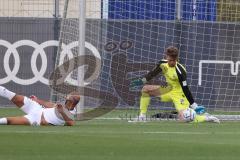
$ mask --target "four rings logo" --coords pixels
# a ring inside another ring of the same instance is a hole
[[[45,78],[44,75],[46,71],[48,61],[46,53],[44,49],[48,47],[58,47],[59,43],[58,41],[54,40],[52,40],[46,41],[40,44],[30,40],[21,40],[16,42],[12,44],[7,41],[3,40],[0,40],[0,47],[2,46],[6,48],[7,49],[4,55],[3,60],[3,67],[6,74],[6,76],[2,78],[0,78],[0,84],[4,84],[9,82],[12,81],[18,84],[23,85],[28,85],[33,84],[39,81],[43,83],[44,84],[49,85],[49,81],[48,78]],[[22,47],[23,46],[28,46],[33,48],[34,49],[30,62],[30,67],[34,76],[33,77],[28,79],[24,79],[17,77],[17,75],[19,71],[21,62],[19,53],[17,49],[18,47]],[[64,60],[64,57],[68,56],[69,60],[70,59],[74,57],[72,50],[74,48],[78,46],[78,41],[74,41],[66,45],[67,44],[62,44],[62,51],[60,55],[59,65],[63,64]],[[101,60],[101,58],[100,54],[96,48],[91,44],[87,42],[85,42],[85,47],[90,50],[95,57]],[[36,64],[38,56],[40,56],[42,63],[40,69],[38,69]],[[10,57],[12,55],[14,59],[14,65],[12,69],[9,65]],[[73,83],[77,84],[76,80],[71,78],[71,76],[69,76],[67,80]],[[85,83],[83,84],[85,85],[91,82],[89,81]]]

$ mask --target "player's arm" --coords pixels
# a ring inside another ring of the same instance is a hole
[[[191,92],[187,84],[187,77],[185,68],[180,64],[178,63],[176,67],[176,69],[179,81],[180,84],[184,93],[190,104],[191,106],[194,102],[194,100]]]
[[[73,126],[75,124],[74,120],[69,117],[66,113],[66,111],[64,111],[64,109],[62,105],[61,104],[57,104],[56,108],[57,108],[58,111],[61,115],[65,122],[65,125],[68,126]]]
[[[198,114],[201,114],[205,112],[205,108],[204,106],[200,106],[196,103],[195,102],[191,92],[187,84],[187,76],[185,68],[182,65],[178,64],[177,65],[177,73],[179,80],[179,82],[186,97],[190,104],[190,107],[194,109]]]
[[[158,75],[162,70],[160,66],[160,64],[157,64],[154,69],[149,72],[147,73],[149,74],[147,74],[143,77],[147,80],[145,81],[149,81]]]
[[[139,78],[132,81],[131,82],[130,87],[133,87],[142,85],[149,81],[159,74],[162,70],[160,66],[162,62],[161,60],[155,67],[155,68],[146,74],[143,78]]]
[[[35,101],[41,105],[46,108],[52,108],[56,106],[56,103],[53,103],[49,101],[47,101],[40,99],[37,97],[33,95],[29,97],[34,101]]]

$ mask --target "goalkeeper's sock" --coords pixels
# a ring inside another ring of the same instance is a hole
[[[207,113],[205,115],[205,121],[209,122],[220,123],[220,120],[216,117]]]
[[[15,93],[10,91],[4,87],[0,86],[0,96],[4,97],[10,100],[17,94]]]
[[[206,116],[204,115],[196,115],[195,119],[194,120],[195,123],[199,123],[207,121],[206,120]]]
[[[194,122],[198,123],[205,122],[209,122],[220,123],[220,120],[218,118],[207,113],[208,114],[200,115],[196,115],[195,120],[194,118]]]
[[[7,118],[0,118],[0,125],[6,125],[7,123]]]
[[[150,98],[149,94],[148,94],[144,92],[143,91],[140,99],[140,115],[146,115],[147,109],[150,102]]]

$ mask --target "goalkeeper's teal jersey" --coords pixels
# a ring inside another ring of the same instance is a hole
[[[151,80],[152,78],[156,76],[160,73],[162,73],[165,78],[167,83],[172,86],[173,90],[174,91],[183,93],[181,92],[183,92],[190,104],[194,103],[194,100],[190,91],[187,84],[186,79],[186,69],[179,63],[177,63],[175,67],[170,67],[167,62],[167,60],[161,60],[152,71],[149,72],[145,77],[147,81]]]

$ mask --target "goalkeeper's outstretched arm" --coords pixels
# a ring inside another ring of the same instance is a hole
[[[185,68],[180,64],[178,63],[176,67],[177,67],[177,73],[179,80],[179,82],[186,97],[190,104],[190,107],[195,110],[198,114],[203,114],[205,112],[205,108],[204,106],[200,106],[196,103],[195,102],[191,92],[187,84],[187,76]]]
[[[144,77],[146,80],[147,81],[149,81],[155,77],[161,72],[162,72],[162,70],[160,66],[161,64],[161,60],[155,67],[154,69],[147,73]]]
[[[132,81],[131,80],[130,87],[132,87],[139,86],[144,84],[152,79],[159,74],[162,70],[160,66],[162,62],[161,60],[155,67],[155,68],[146,74],[143,78],[139,78]]]
[[[176,67],[178,69],[176,69],[179,81],[179,82],[186,97],[190,104],[191,106],[194,102],[194,99],[190,90],[187,84],[187,74],[185,69],[182,65],[178,63]]]

